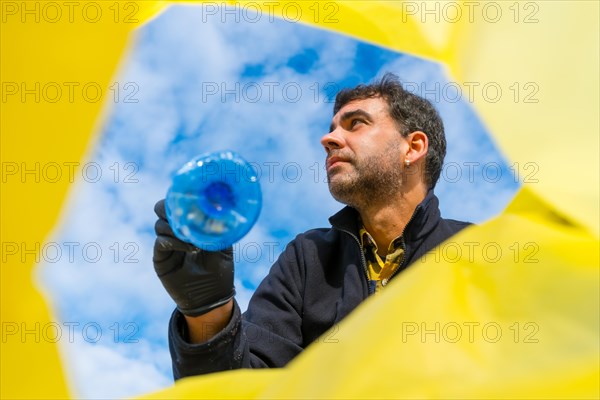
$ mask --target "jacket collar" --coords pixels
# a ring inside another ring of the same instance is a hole
[[[405,242],[416,241],[430,233],[436,226],[440,220],[439,201],[432,188],[420,204],[418,204],[409,222],[404,231],[403,236]],[[329,218],[331,225],[338,230],[346,231],[352,234],[357,238],[359,237],[360,221],[360,217],[358,211],[351,207],[347,206]]]

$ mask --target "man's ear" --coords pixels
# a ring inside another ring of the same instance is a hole
[[[407,152],[405,156],[405,160],[408,160],[411,165],[422,159],[424,160],[427,154],[429,145],[427,136],[424,132],[420,131],[415,131],[408,134],[405,138],[408,144],[408,148]]]

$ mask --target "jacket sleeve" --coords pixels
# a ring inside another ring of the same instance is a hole
[[[169,345],[172,361],[174,378],[179,379],[184,377],[241,368],[283,367],[305,347],[302,332],[302,298],[304,273],[297,251],[296,240],[290,243],[271,268],[269,273],[256,290],[249,303],[248,310],[242,315],[238,304],[234,300],[234,308],[232,318],[226,327],[209,341],[199,344],[192,344],[187,341],[187,325],[183,316],[179,311],[175,310],[169,324]]]

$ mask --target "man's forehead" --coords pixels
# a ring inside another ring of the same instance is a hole
[[[375,97],[371,97],[362,99],[357,99],[350,101],[340,108],[337,112],[332,119],[332,121],[339,119],[346,114],[356,111],[360,110],[366,112],[370,114],[377,114],[381,112],[387,112],[388,108],[387,104],[383,98],[379,96]]]

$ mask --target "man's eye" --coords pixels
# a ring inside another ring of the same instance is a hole
[[[355,126],[359,123],[363,123],[364,121],[360,119],[353,119],[350,124],[352,128],[353,127]]]

